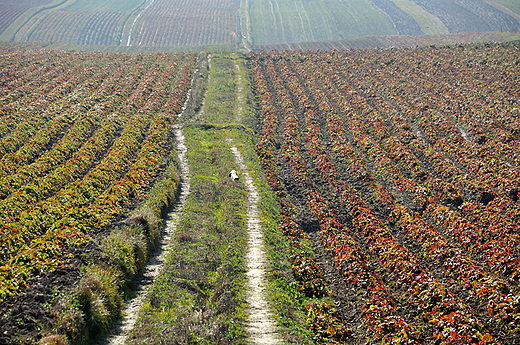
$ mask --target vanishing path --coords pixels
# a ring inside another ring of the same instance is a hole
[[[281,338],[276,329],[276,323],[268,305],[266,293],[266,276],[265,269],[267,265],[267,260],[264,247],[264,237],[259,218],[259,213],[258,206],[260,199],[258,191],[254,184],[252,179],[249,174],[240,151],[234,146],[233,139],[225,139],[230,145],[237,164],[242,171],[242,178],[248,191],[248,215],[247,228],[249,237],[246,258],[247,276],[248,280],[246,286],[247,292],[248,312],[249,316],[247,321],[246,328],[250,337],[247,343],[263,345],[278,344],[282,343]]]
[[[176,141],[176,147],[179,159],[181,179],[180,188],[180,196],[173,209],[167,216],[162,238],[159,244],[157,252],[154,257],[150,259],[145,268],[145,272],[138,282],[138,286],[136,290],[136,296],[127,302],[122,310],[123,318],[116,324],[114,328],[99,345],[124,345],[129,334],[134,327],[138,318],[141,307],[145,301],[150,288],[162,269],[170,248],[171,239],[179,223],[179,220],[190,192],[189,166],[187,159],[187,149],[181,125],[175,125],[174,130]]]

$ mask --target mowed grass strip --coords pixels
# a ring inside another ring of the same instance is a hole
[[[245,278],[244,258],[247,246],[246,222],[247,216],[247,191],[240,181],[233,181],[228,177],[229,171],[236,168],[233,156],[219,129],[205,130],[196,127],[185,128],[188,151],[188,159],[192,173],[191,180],[191,193],[173,239],[172,248],[164,268],[151,290],[147,301],[143,307],[137,326],[130,338],[130,344],[196,343],[201,344],[245,344],[244,321],[246,317],[244,292]]]
[[[419,25],[424,33],[429,35],[440,34],[448,34],[449,30],[438,17],[428,12],[420,6],[414,2],[410,0],[392,0],[396,5],[411,16]]]
[[[208,84],[205,98],[206,98],[204,111],[199,120],[204,122],[217,123],[225,123],[234,122],[237,106],[237,97],[236,93],[237,85],[237,76],[234,61],[226,54],[214,54],[211,59],[209,71],[209,84]]]

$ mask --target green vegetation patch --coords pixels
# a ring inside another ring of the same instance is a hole
[[[192,173],[190,195],[174,237],[171,250],[162,273],[153,286],[131,339],[131,344],[152,343],[241,344],[245,343],[245,300],[244,295],[245,273],[244,258],[247,245],[246,220],[247,208],[247,193],[243,184],[229,179],[228,174],[230,170],[236,168],[234,160],[228,144],[224,142],[223,132],[215,129],[206,130],[195,127],[185,129],[188,151],[188,159]]]
[[[258,111],[255,96],[251,90],[250,75],[250,70],[246,58],[238,54],[221,52],[211,54],[211,62],[209,66],[203,110],[197,117],[197,121],[205,123],[212,123],[227,124],[240,123],[248,127],[257,132],[259,126]]]
[[[211,61],[209,75],[209,83],[206,95],[206,99],[203,116],[201,120],[208,122],[227,123],[234,120],[236,109],[236,99],[237,79],[234,61],[226,57],[214,56]]]

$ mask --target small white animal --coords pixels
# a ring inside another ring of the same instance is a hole
[[[230,170],[229,177],[234,181],[235,181],[239,179],[238,175],[237,174],[236,170],[232,170],[231,172]]]

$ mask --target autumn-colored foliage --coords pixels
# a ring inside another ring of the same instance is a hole
[[[172,149],[172,125],[182,109],[189,87],[196,60],[196,55],[170,54],[132,55],[93,53],[72,53],[57,51],[2,50],[1,68],[3,79],[1,92],[0,185],[0,298],[21,292],[31,277],[44,273],[68,260],[65,254],[68,248],[89,241],[91,231],[102,228],[127,215],[129,210],[142,200],[165,166]]]
[[[336,267],[345,278],[345,289],[357,289],[361,295],[358,302],[363,304],[363,324],[374,338],[384,343],[413,343],[429,336],[443,343],[496,343],[484,320],[490,317],[513,336],[520,326],[520,295],[518,291],[518,193],[520,186],[518,103],[514,100],[519,96],[518,71],[518,44],[382,50],[314,52],[291,51],[251,54],[252,66],[264,116],[264,135],[258,146],[259,155],[264,158],[264,169],[274,188],[289,183],[293,185],[292,196],[307,204],[320,224],[321,243],[333,255]],[[475,310],[455,291],[443,282],[452,278],[458,286],[472,292],[470,300],[486,305],[487,315]],[[415,321],[408,315],[421,315]]]

